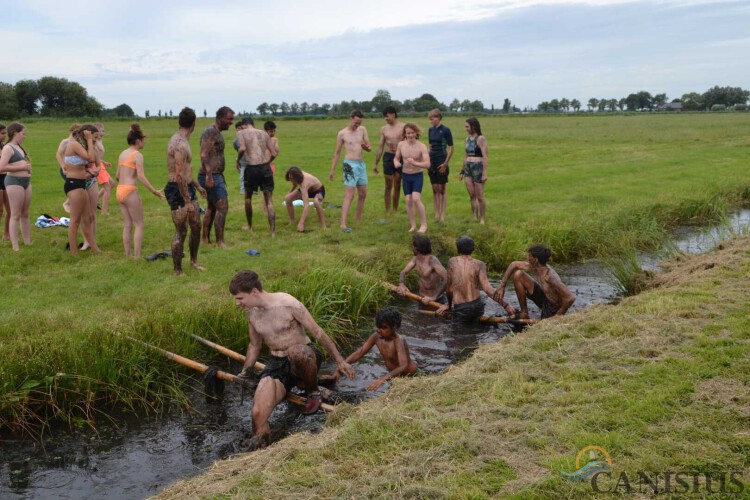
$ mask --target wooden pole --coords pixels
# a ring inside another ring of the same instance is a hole
[[[496,317],[480,316],[476,321],[495,324],[499,323],[522,324],[531,325],[539,322],[541,320],[527,319],[514,319],[507,317]],[[420,310],[419,312],[423,314],[430,315],[438,315],[436,311],[430,311]],[[443,316],[450,317],[451,313],[450,311],[446,311]]]
[[[137,339],[127,336],[122,337],[153,350],[159,352],[169,359],[201,373],[204,373],[209,367],[206,365],[174,353]],[[217,369],[216,376],[221,379],[242,385],[246,382],[240,377]],[[306,398],[288,392],[285,398],[290,402],[302,406],[306,405]],[[327,411],[334,410],[333,406],[322,402],[321,407]]]

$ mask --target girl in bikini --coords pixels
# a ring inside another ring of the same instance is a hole
[[[30,182],[31,172],[31,162],[22,145],[26,135],[26,128],[19,123],[12,123],[7,127],[8,143],[4,145],[0,154],[0,173],[6,174],[4,182],[5,189],[10,205],[10,218],[9,227],[11,244],[14,251],[19,251],[18,236],[19,225],[25,245],[30,245],[30,230],[29,213],[32,191]]]
[[[2,218],[3,212],[5,213],[3,239],[5,242],[10,240],[9,226],[10,214],[10,207],[8,198],[5,191],[4,182],[6,174],[0,174],[0,218]],[[4,142],[7,136],[7,130],[5,125],[0,124],[0,152],[4,146]]]
[[[85,240],[93,252],[99,252],[93,228],[93,221],[95,206],[91,208],[91,200],[85,185],[93,178],[96,183],[96,176],[88,166],[95,163],[96,157],[94,142],[94,136],[98,130],[94,125],[86,124],[74,131],[71,139],[66,143],[63,159],[65,175],[64,190],[70,203],[70,223],[68,231],[69,247],[70,252],[74,255],[78,254],[77,235],[79,224]]]
[[[142,202],[138,194],[137,181],[141,182],[151,193],[163,200],[166,199],[162,191],[154,189],[144,174],[143,157],[140,151],[144,146],[145,136],[138,124],[132,124],[127,137],[128,148],[120,154],[116,176],[118,183],[116,191],[116,196],[123,217],[124,225],[122,235],[125,255],[130,256],[131,241],[133,241],[133,256],[137,258],[141,256],[141,246],[143,237],[144,223]]]
[[[115,183],[107,170],[111,165],[110,163],[102,160],[100,164],[101,169],[97,177],[98,183],[101,187],[98,193],[98,198],[101,199],[101,211],[103,215],[107,215],[108,213],[109,202],[111,194],[111,190],[115,187]],[[105,150],[103,144],[103,138],[105,134],[105,129],[103,123],[96,123],[95,125],[99,131],[100,139],[97,144],[97,149],[100,154],[100,158],[103,158]]]

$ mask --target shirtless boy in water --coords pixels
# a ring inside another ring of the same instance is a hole
[[[404,124],[397,119],[397,113],[395,107],[389,106],[383,110],[383,115],[387,124],[381,128],[379,145],[376,156],[375,165],[373,170],[376,175],[378,174],[378,167],[381,157],[383,158],[383,172],[385,179],[385,200],[386,216],[390,216],[392,203],[394,213],[398,212],[398,205],[401,187],[402,169],[395,166],[394,161],[398,144],[404,137]]]
[[[459,255],[450,259],[447,267],[448,275],[447,291],[448,297],[448,303],[437,310],[437,314],[442,314],[452,306],[452,319],[457,322],[470,323],[484,314],[484,303],[479,293],[480,289],[485,291],[488,297],[495,297],[495,291],[489,282],[485,263],[471,257],[474,247],[474,242],[469,236],[461,236],[456,243]],[[504,308],[509,315],[515,314],[515,308],[500,297],[496,301]]]
[[[179,131],[173,135],[167,146],[168,182],[163,191],[170,206],[172,218],[176,229],[172,242],[171,249],[174,265],[174,273],[179,276],[183,274],[182,263],[184,244],[189,227],[190,231],[189,248],[192,267],[198,270],[205,270],[197,261],[198,250],[201,238],[201,225],[196,190],[205,198],[206,192],[193,177],[192,156],[189,141],[190,135],[194,131],[196,116],[194,110],[187,107],[182,109],[178,117]]]
[[[373,391],[379,388],[387,381],[396,377],[412,375],[417,371],[417,367],[411,359],[406,341],[395,332],[401,327],[401,315],[395,307],[389,306],[378,311],[375,318],[376,326],[376,332],[372,334],[362,346],[346,358],[346,363],[355,363],[371,350],[373,346],[377,347],[384,360],[388,373],[371,383],[365,390]]]
[[[557,315],[564,315],[576,300],[575,296],[562,281],[554,269],[546,264],[551,255],[550,249],[541,244],[535,244],[528,249],[528,262],[520,261],[515,261],[510,264],[503,276],[494,297],[495,300],[502,301],[504,296],[506,283],[512,278],[519,302],[521,318],[528,319],[527,298],[532,300],[541,310],[541,320]],[[531,278],[526,272],[534,272],[539,280],[538,282]]]
[[[408,292],[408,288],[404,284],[407,274],[416,268],[419,278],[419,294],[423,296],[422,303],[426,304],[427,302],[432,301],[443,303],[447,303],[447,299],[444,293],[447,282],[447,272],[436,256],[432,255],[431,240],[426,236],[418,234],[412,238],[412,248],[414,256],[404,269],[400,272],[399,288],[398,290],[402,295]]]
[[[295,221],[295,210],[293,202],[296,200],[302,200],[303,204],[303,210],[297,225],[297,232],[305,232],[305,222],[310,211],[309,202],[312,201],[319,218],[322,228],[326,229],[325,217],[322,206],[322,202],[325,196],[325,187],[316,177],[302,170],[298,167],[290,167],[286,172],[285,177],[292,185],[291,189],[285,197],[285,202],[289,217],[290,224],[294,225]]]
[[[239,376],[246,377],[259,357],[263,342],[270,348],[271,358],[263,371],[253,399],[252,416],[254,436],[257,436],[259,447],[270,444],[270,429],[268,420],[275,407],[283,400],[289,390],[298,385],[305,389],[307,394],[306,414],[313,414],[319,409],[322,399],[318,387],[318,372],[323,354],[311,344],[308,334],[318,341],[337,362],[337,371],[353,379],[355,374],[354,369],[341,356],[334,343],[315,321],[305,306],[289,294],[264,292],[258,276],[255,272],[244,270],[234,276],[229,286],[230,293],[234,296],[235,304],[245,310],[248,321],[250,342],[247,350],[246,359]]]

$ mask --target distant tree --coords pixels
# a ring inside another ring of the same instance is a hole
[[[299,103],[295,102],[290,105],[290,112],[294,115],[298,114],[300,109]]]
[[[647,109],[649,110],[653,109],[654,104],[652,95],[646,91],[641,91],[637,93],[638,103],[638,109],[643,110]]]
[[[609,110],[609,111],[614,112],[617,110],[618,102],[618,100],[614,98],[607,100],[607,106]]]
[[[484,112],[484,105],[482,101],[478,100],[474,100],[471,104],[471,111],[474,113],[480,113]]]
[[[286,102],[282,102],[280,106],[280,110],[282,114],[287,115],[290,113],[290,105]]]
[[[46,76],[38,79],[39,96],[41,107],[40,113],[44,116],[68,116],[72,117],[95,116],[100,116],[104,108],[98,101],[89,95],[84,87],[77,83],[62,78]]]
[[[327,103],[325,103],[320,106],[320,110],[322,114],[327,115],[329,114],[331,109],[331,105]]]
[[[173,113],[171,109],[170,109],[169,113],[169,117],[172,117],[173,115]]]
[[[160,109],[158,111],[158,117],[161,117],[162,115],[162,113]]]
[[[310,106],[310,110],[311,114],[316,115],[317,115],[320,109],[320,107],[318,103],[312,103]]]
[[[449,110],[453,112],[457,112],[461,107],[461,102],[456,98],[454,98],[451,102],[449,106]]]
[[[560,101],[557,99],[551,99],[553,100],[549,101],[549,106],[553,111],[558,112],[559,112],[560,108]]]
[[[112,109],[113,115],[120,117],[134,117],[135,113],[129,105],[124,103]],[[170,115],[171,117],[171,112]]]
[[[0,119],[6,120],[15,118],[19,116],[19,109],[15,86],[9,83],[0,82]]]
[[[591,111],[597,109],[599,105],[599,100],[595,98],[590,98],[587,104],[590,112]]]
[[[378,89],[375,94],[371,101],[371,110],[380,112],[384,109],[391,104],[391,96],[388,90],[382,89]]]
[[[639,108],[639,104],[638,95],[634,93],[631,93],[625,98],[626,104],[628,111],[637,111]]]
[[[716,104],[722,104],[728,107],[730,107],[736,104],[745,104],[750,98],[750,91],[737,87],[723,87],[715,86],[704,93],[703,96],[705,106],[711,108]]]
[[[509,113],[511,108],[511,103],[509,99],[507,98],[504,99],[503,107],[503,109],[502,107],[504,113]]]
[[[309,103],[306,102],[302,102],[300,105],[300,110],[301,114],[305,115],[308,114],[309,108]]]
[[[538,110],[541,112],[547,112],[550,108],[550,103],[547,101],[542,101],[538,106]]]
[[[279,104],[275,103],[273,103],[269,105],[269,109],[272,114],[272,115],[276,115],[280,107]]]
[[[207,111],[204,107],[204,109],[203,114],[205,119],[207,116]]]
[[[599,102],[598,111],[602,112],[606,111],[607,104],[608,100],[606,99],[600,99]]]
[[[150,117],[150,112],[149,110],[145,110],[145,117],[148,118]]]
[[[570,103],[571,107],[577,112],[580,110],[581,106],[581,102],[577,99],[572,99]]]
[[[426,93],[417,98],[414,102],[414,107],[415,111],[422,112],[426,112],[435,109],[447,110],[447,107],[439,101],[431,94]],[[466,100],[469,109],[472,109],[472,104],[470,101]]]
[[[564,97],[565,98],[560,99],[560,105],[561,109],[565,110],[566,112],[569,111],[570,107],[570,100]]]
[[[626,98],[622,98],[618,100],[618,104],[617,104],[620,111],[624,111],[626,106],[627,102]]]
[[[467,99],[464,99],[461,103],[461,111],[463,112],[467,112],[470,110],[471,106],[471,101]]]
[[[38,84],[36,80],[19,80],[15,85],[15,90],[18,108],[21,115],[35,115],[38,111],[39,101],[40,97]]]
[[[269,110],[269,106],[267,102],[264,102],[257,106],[256,110],[258,111],[259,115],[264,116],[268,114]]]
[[[680,101],[684,110],[689,111],[700,111],[706,109],[705,101],[703,95],[696,92],[690,92],[692,93],[687,93],[682,96]]]
[[[341,105],[337,103],[333,103],[335,104],[330,105],[330,114],[334,116],[338,116],[342,115],[341,109]]]
[[[668,98],[666,93],[660,93],[662,94],[657,94],[653,96],[653,105],[657,107],[663,106],[664,105],[668,102]]]

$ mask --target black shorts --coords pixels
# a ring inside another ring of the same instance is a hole
[[[287,357],[280,357],[272,356],[261,373],[259,378],[269,377],[281,381],[288,392],[301,381],[292,374],[291,364]],[[319,369],[322,361],[322,352],[311,344],[307,344],[312,348],[315,353],[316,359],[317,369]]]
[[[534,280],[534,288],[532,294],[527,297],[533,301],[541,310],[541,319],[545,319],[553,316],[559,311],[559,306],[549,301],[542,287]]]
[[[164,188],[164,193],[167,201],[172,211],[177,210],[185,206],[185,202],[179,190],[178,184],[175,182],[168,182]],[[195,201],[197,200],[195,188],[193,184],[188,184],[188,193],[191,201]]]
[[[273,192],[275,186],[273,174],[269,163],[265,163],[258,165],[246,165],[244,172],[244,179],[243,179],[246,195],[256,193],[259,189],[263,192]]]
[[[446,166],[445,172],[441,174],[437,168],[444,163],[447,157],[444,155],[430,155],[430,167],[428,173],[430,180],[431,184],[445,184],[448,182],[449,168],[450,167]]]
[[[402,170],[400,168],[396,168],[394,163],[395,157],[395,153],[385,152],[383,155],[383,174],[387,176],[397,174],[401,174]]]
[[[324,186],[321,186],[317,191],[309,190],[308,191],[308,197],[312,199],[319,195],[322,201],[325,197],[326,192]]]
[[[480,297],[475,300],[459,304],[453,304],[452,319],[454,322],[467,323],[472,323],[484,314],[485,305],[481,297]]]
[[[66,194],[73,190],[80,189],[84,189],[85,191],[85,187],[86,181],[83,179],[78,179],[66,178],[64,185],[64,191]]]
[[[4,174],[0,174],[0,190],[4,191],[5,189],[5,184],[4,186],[5,179],[7,174],[3,173]]]

